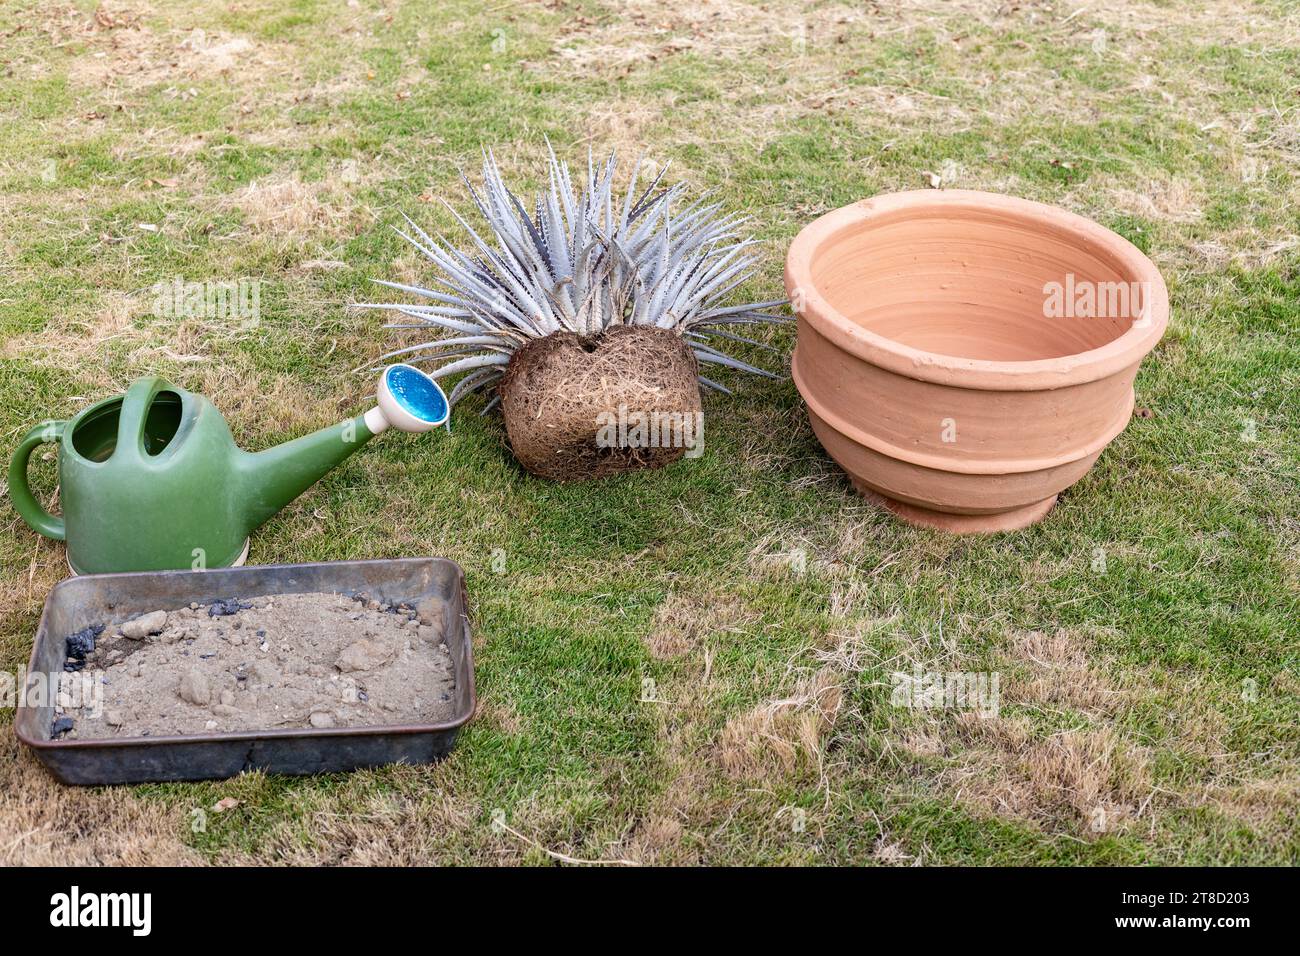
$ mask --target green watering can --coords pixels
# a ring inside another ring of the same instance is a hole
[[[244,562],[250,534],[368,440],[390,426],[406,432],[425,432],[445,422],[449,413],[446,395],[427,374],[407,364],[386,367],[379,381],[376,407],[357,417],[264,451],[251,453],[238,448],[222,415],[210,401],[152,376],[134,381],[125,394],[95,403],[70,420],[44,422],[28,433],[12,457],[8,478],[9,496],[20,516],[39,534],[67,542],[68,562],[75,573],[90,573],[226,567]],[[34,449],[42,443],[57,443],[63,517],[52,515],[37,502],[27,480],[28,461]]]

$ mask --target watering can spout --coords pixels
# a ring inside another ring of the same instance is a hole
[[[405,432],[424,432],[445,423],[449,412],[447,399],[436,383],[423,372],[408,365],[393,365],[383,370],[377,391],[378,405],[364,414],[264,451],[242,453],[238,464],[245,521],[249,529],[257,527],[273,516],[370,439],[391,426]]]
[[[375,434],[365,426],[365,416],[359,416],[263,451],[241,453],[237,463],[244,523],[249,530],[259,526],[273,516],[370,439]]]

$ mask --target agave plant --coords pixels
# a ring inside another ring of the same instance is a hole
[[[724,328],[791,321],[774,310],[786,300],[726,305],[727,296],[752,275],[758,258],[751,253],[757,241],[737,236],[744,217],[720,214],[721,204],[701,197],[683,205],[684,182],[661,188],[666,165],[639,194],[637,169],[622,197],[615,197],[616,155],[594,165],[590,153],[581,192],[575,189],[568,164],[558,160],[548,141],[549,189],[537,195],[532,214],[505,184],[491,150],[484,152],[482,191],[461,176],[489,231],[486,239],[448,205],[474,246],[468,255],[441,238],[435,240],[406,216],[411,232],[396,230],[438,268],[434,288],[377,280],[379,284],[423,298],[432,304],[374,303],[362,307],[394,311],[407,318],[384,327],[442,329],[441,337],[385,354],[384,361],[400,356],[412,364],[431,363],[434,379],[463,374],[447,398],[452,406],[465,395],[493,388],[516,351],[540,337],[566,331],[588,339],[619,324],[677,330],[700,362],[775,378],[773,374],[724,353],[712,343],[719,339],[770,347]],[[702,375],[700,384],[730,394],[726,387]],[[499,394],[488,403],[484,414],[498,402]]]

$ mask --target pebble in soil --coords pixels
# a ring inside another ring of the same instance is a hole
[[[176,735],[268,729],[349,727],[442,722],[454,716],[455,669],[445,638],[451,623],[447,604],[435,597],[412,607],[328,592],[226,599],[210,604],[154,611],[96,633],[85,662],[104,674],[101,707],[80,706],[68,695],[57,719],[76,717],[76,736],[81,739]]]

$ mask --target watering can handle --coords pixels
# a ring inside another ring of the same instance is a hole
[[[154,399],[160,391],[171,388],[169,384],[157,376],[149,376],[134,380],[126,391],[120,412],[115,455],[119,457],[145,455],[145,428],[148,414]]]
[[[11,461],[8,477],[9,496],[15,508],[26,523],[39,533],[55,540],[63,540],[65,536],[65,526],[63,518],[52,515],[41,506],[31,491],[27,474],[29,459],[36,447],[44,443],[58,443],[62,438],[67,422],[51,420],[37,425],[27,434],[15,452]]]

